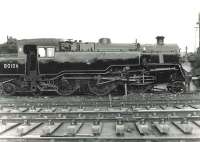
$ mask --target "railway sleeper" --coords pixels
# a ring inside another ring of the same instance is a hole
[[[142,119],[140,122],[136,122],[136,127],[141,135],[149,135],[150,133],[150,127],[148,123],[144,121],[146,120]]]
[[[172,123],[185,134],[192,134],[193,130],[193,128],[191,122],[190,122],[186,119],[185,118],[181,121],[173,122]]]

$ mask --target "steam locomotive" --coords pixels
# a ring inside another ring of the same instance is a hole
[[[19,40],[9,37],[6,43],[0,45],[0,88],[1,94],[7,95],[11,95],[22,92],[38,93],[47,92],[55,92],[60,95],[71,95],[79,92],[88,93],[100,96],[109,94],[113,92],[121,92],[125,91],[125,93],[138,92],[145,92],[155,90],[156,86],[164,84],[166,90],[173,93],[180,93],[184,91],[185,85],[184,87],[185,76],[183,68],[179,63],[180,54],[179,47],[175,44],[164,44],[164,36],[156,36],[157,42],[156,44],[145,44],[133,43],[129,44],[113,43],[112,44],[110,38],[100,38],[98,43],[92,42],[85,42],[73,40],[64,40],[51,38],[37,39],[25,39]]]

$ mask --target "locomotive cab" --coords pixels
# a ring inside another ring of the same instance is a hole
[[[40,76],[39,67],[40,69],[39,62],[42,61],[47,61],[53,58],[54,58],[55,50],[55,48],[50,46],[39,46],[32,44],[28,45],[24,45],[23,51],[24,49],[24,54],[26,54],[26,63],[25,80],[29,82],[30,82],[31,86],[31,91],[36,92],[38,88],[41,80],[40,81]]]

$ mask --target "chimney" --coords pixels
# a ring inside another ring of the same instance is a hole
[[[166,37],[162,36],[158,36],[156,37],[157,41],[157,45],[164,45],[164,38]]]

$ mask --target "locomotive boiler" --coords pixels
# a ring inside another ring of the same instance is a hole
[[[142,92],[153,91],[156,86],[164,84],[166,90],[173,93],[180,93],[184,91],[184,86],[185,76],[184,71],[179,63],[180,54],[179,47],[175,44],[164,44],[164,36],[157,36],[157,44],[146,44],[132,43],[128,44],[118,43],[112,43],[109,38],[101,38],[97,43],[93,42],[86,42],[69,40],[53,39],[26,39],[20,40],[8,38],[8,42],[0,45],[0,78],[1,94],[12,95],[16,93],[25,92],[37,93],[48,92],[56,92],[60,95],[71,95],[77,93],[88,93],[101,96],[103,95],[107,95],[113,92],[123,92],[124,90],[129,93],[136,92]]]

